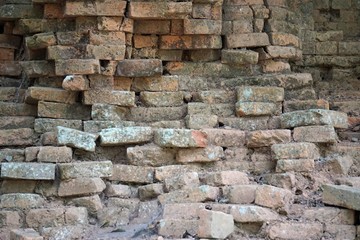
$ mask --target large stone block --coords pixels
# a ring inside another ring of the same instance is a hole
[[[0,146],[21,146],[32,145],[35,143],[34,132],[32,129],[28,128],[20,128],[18,129],[0,130],[0,137],[1,135],[0,142]]]
[[[289,143],[291,140],[291,131],[289,130],[262,130],[258,131],[253,131],[248,133],[247,136],[247,146],[250,147],[263,147],[270,146],[274,144],[285,143]]]
[[[2,163],[1,166],[1,177],[4,178],[22,179],[37,180],[54,180],[55,178],[55,164],[37,163]]]
[[[321,208],[315,207],[317,208],[310,208],[305,210],[303,214],[303,217],[308,220],[313,221],[318,221],[322,223],[331,224],[353,225],[355,221],[355,212],[354,210],[344,209],[333,207],[319,207]]]
[[[247,102],[282,102],[284,99],[284,89],[279,87],[267,87],[247,86],[237,87],[237,99],[238,101]]]
[[[184,163],[201,162],[210,162],[219,161],[224,158],[224,155],[223,148],[218,146],[208,146],[204,148],[190,149],[181,149],[179,150],[176,158],[178,162]]]
[[[205,133],[197,130],[177,129],[157,129],[159,130],[155,130],[155,134],[154,139],[155,143],[162,147],[177,147],[181,148],[198,147],[205,147],[207,144],[207,137]]]
[[[125,127],[123,128],[117,128],[103,129],[100,133],[100,145],[103,146],[114,146],[119,145],[139,143],[148,142],[153,138],[153,131],[151,127]]]
[[[163,70],[162,65],[162,61],[157,59],[125,59],[127,60],[120,61],[117,66],[116,74],[117,76],[130,77],[146,77],[157,76],[161,75]]]
[[[270,45],[269,38],[267,34],[265,33],[247,33],[245,34],[233,34],[225,35],[225,41],[227,48],[232,48],[251,47],[255,47],[266,46]]]
[[[93,152],[95,151],[95,146],[96,146],[95,142],[98,137],[98,135],[84,132],[73,129],[72,129],[59,126],[57,128],[57,138],[58,144],[77,148]]]
[[[358,188],[342,185],[323,185],[323,202],[326,204],[338,206],[342,207],[359,211],[360,209],[360,191]]]
[[[202,238],[211,238],[224,239],[231,234],[234,230],[234,221],[233,216],[222,212],[215,211],[211,211],[203,209],[199,211],[199,221],[198,236]]]
[[[235,106],[236,108],[236,114],[238,117],[253,116],[261,116],[274,115],[280,112],[281,112],[281,103],[280,105],[275,103],[269,102],[246,102],[238,101]]]
[[[78,130],[82,130],[82,120],[59,119],[40,118],[36,118],[34,128],[35,132],[40,133],[50,132],[54,132],[58,129],[55,127],[60,126]]]
[[[58,195],[61,197],[73,196],[77,196],[93,194],[101,193],[106,187],[106,186],[102,179],[100,178],[75,178],[77,179],[73,179],[66,181],[61,181],[58,190]]]
[[[288,113],[281,114],[281,124],[282,128],[290,128],[303,126],[316,125],[331,125],[336,128],[348,128],[348,121],[347,114],[345,113],[328,110],[320,109],[309,109],[311,110],[296,111]]]
[[[303,142],[304,143],[295,143],[275,144],[271,146],[271,149],[273,154],[272,155],[274,159],[307,159],[305,158],[312,159],[316,159],[320,157],[318,148],[317,148],[316,144]]]
[[[59,164],[60,177],[63,181],[65,179],[82,178],[95,178],[93,177],[102,178],[106,178],[111,176],[112,174],[112,162],[110,161],[99,161],[97,162],[87,162],[73,163],[69,163]]]
[[[293,197],[292,192],[289,190],[275,187],[268,185],[262,185],[258,187],[256,191],[255,202],[258,205],[275,209],[282,208],[283,208],[292,203]]]

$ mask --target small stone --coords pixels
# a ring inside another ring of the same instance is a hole
[[[96,216],[97,212],[103,207],[99,195],[92,195],[94,196],[76,198],[72,199],[68,204],[77,206],[78,207],[84,207],[86,208],[88,213],[93,216]]]
[[[96,146],[95,142],[98,137],[97,135],[80,131],[73,129],[58,126],[57,129],[57,139],[59,144],[61,145],[65,145],[85,150],[85,151],[89,151],[94,152],[95,150],[95,146]]]
[[[84,91],[89,89],[89,79],[81,75],[69,75],[65,77],[62,83],[63,90],[64,89],[70,91]]]
[[[232,215],[226,214],[222,212],[215,211],[211,211],[203,209],[199,211],[199,223],[198,236],[201,238],[209,238],[224,239],[231,234],[234,230],[234,220]]]

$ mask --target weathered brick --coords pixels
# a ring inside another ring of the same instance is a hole
[[[192,12],[192,2],[131,2],[129,6],[129,17],[136,19],[183,19]]]
[[[126,198],[130,198],[132,194],[130,186],[122,184],[113,184],[107,183],[107,185],[105,191],[105,195],[108,197],[117,197]]]
[[[341,225],[337,223],[335,224],[326,224],[324,228],[324,233],[326,234],[330,234],[332,237],[340,239],[355,239],[357,234],[356,233],[356,228],[355,226],[347,225]]]
[[[267,46],[266,49],[267,49],[267,53],[269,54],[271,58],[278,58],[285,59],[300,60],[302,57],[302,52],[294,47],[290,46]]]
[[[240,65],[257,64],[259,55],[257,52],[249,50],[222,50],[221,53],[221,62],[225,64],[234,65]]]
[[[37,116],[37,108],[36,106],[22,103],[1,102],[0,102],[0,116]]]
[[[17,211],[0,211],[0,227],[12,227],[10,228],[20,227],[20,216]]]
[[[57,147],[48,146],[44,147],[40,147],[38,152],[37,157],[38,162],[50,162],[55,163],[68,162],[72,160],[72,149],[68,147],[62,146],[64,147]]]
[[[157,34],[162,35],[171,33],[170,32],[170,21],[168,20],[135,20],[134,25],[134,33],[137,34]]]
[[[291,191],[289,190],[284,189],[271,186],[267,185],[262,185],[258,187],[256,191],[255,202],[258,205],[276,209],[284,207],[292,202],[292,200],[293,196]]]
[[[157,107],[179,106],[180,106],[184,104],[183,97],[183,93],[181,92],[150,92],[144,91],[140,93],[140,100],[146,105],[144,106]]]
[[[190,114],[192,115],[187,115],[186,120],[185,118],[187,128],[192,129],[196,129],[209,128],[216,127],[218,124],[218,117],[215,115],[196,114]]]
[[[282,60],[266,60],[265,62],[264,60],[262,67],[262,71],[265,73],[271,73],[284,72],[288,72],[291,70],[290,65],[289,63],[281,61]]]
[[[261,117],[245,117],[239,118],[231,117],[219,118],[219,123],[224,124],[222,125],[241,130],[253,131],[256,130],[263,130],[268,129],[268,123],[269,117],[263,117],[259,116]]]
[[[32,129],[28,128],[20,128],[18,129],[0,130],[0,137],[1,135],[0,142],[0,146],[16,146],[14,145],[22,146],[31,145],[35,143],[34,131]]]
[[[224,239],[234,231],[234,220],[232,215],[226,214],[222,212],[203,209],[199,211],[199,221],[198,236],[202,238],[215,238]]]
[[[250,6],[242,5],[228,5],[230,6],[224,5],[223,8],[223,19],[232,21],[235,20],[239,20],[248,18],[248,19],[253,17],[253,12]]]
[[[66,208],[64,213],[65,223],[68,225],[75,225],[80,224],[78,225],[85,224],[83,225],[88,224],[88,212],[86,208],[84,207],[69,207],[71,208]]]
[[[225,198],[229,200],[229,203],[238,204],[249,204],[254,203],[255,199],[255,195],[257,187],[257,185],[234,185],[230,186],[226,186],[222,187],[222,191]]]
[[[208,185],[218,186],[231,185],[245,184],[249,184],[249,180],[246,173],[245,173],[238,171],[223,171],[219,172],[210,172],[205,174],[204,177],[203,181]]]
[[[150,77],[152,76],[161,75],[163,70],[162,67],[162,61],[157,59],[129,59],[121,61],[120,61],[117,66],[116,76],[133,77]]]
[[[213,201],[219,197],[220,193],[220,191],[218,187],[213,187],[206,185],[202,185],[202,186],[190,189],[173,191],[169,193],[161,194],[163,195],[158,196],[158,199],[162,205],[168,204],[171,203],[193,203],[198,202]]]
[[[59,186],[58,193],[59,197],[73,196],[86,195],[98,193],[102,192],[106,187],[106,186],[102,179],[100,178],[76,178],[78,179],[73,179],[66,181],[61,181]]]
[[[196,172],[190,172],[186,173],[180,173],[176,175],[171,177],[165,178],[164,183],[165,190],[166,192],[170,192],[175,190],[186,189],[190,189],[201,186],[200,185],[199,174]]]
[[[130,164],[138,166],[159,166],[173,164],[176,162],[176,151],[172,149],[168,148],[162,148],[158,146],[154,145],[147,145],[143,146],[127,147],[127,157],[129,161]]]
[[[91,108],[88,106],[82,106],[84,105],[78,103],[70,104],[51,102],[38,101],[38,117],[50,118],[67,119],[76,119],[89,120],[91,117]]]
[[[119,91],[102,89],[100,90],[93,90],[85,91],[84,94],[83,99],[83,103],[86,105],[92,105],[97,103],[106,104],[111,104],[121,106],[134,106],[135,104],[135,92],[123,91]]]
[[[185,231],[186,232],[196,235],[198,228],[198,220],[192,220],[172,219],[162,219],[159,221],[159,225],[158,234],[165,237],[170,238],[181,238]]]
[[[163,188],[163,184],[159,183],[154,183],[156,184],[150,184],[143,186],[138,187],[139,195],[140,200],[144,201],[145,200],[155,198],[159,195],[163,193],[164,193]]]
[[[197,49],[221,49],[222,47],[222,41],[220,36],[218,35],[185,35],[181,36],[163,35],[164,36],[160,36],[160,41],[159,45],[160,49],[180,49],[184,50]]]
[[[326,204],[338,206],[343,207],[350,209],[357,210],[357,212],[360,208],[360,207],[359,203],[360,193],[359,189],[353,187],[342,185],[339,186],[335,185],[324,185],[322,186],[323,190],[323,202]]]
[[[69,128],[58,126],[57,127],[57,138],[58,144],[77,148],[93,152],[95,151],[95,146],[96,146],[95,142],[98,137],[98,135],[92,134]]]
[[[25,229],[15,229],[11,230],[10,235],[10,239],[15,239],[13,240],[18,239],[31,240],[42,240],[44,239],[38,232],[31,228],[27,228]]]
[[[159,130],[155,130],[155,134],[154,139],[155,143],[162,147],[178,147],[182,148],[191,147],[205,147],[207,144],[207,138],[206,134],[200,131],[195,130],[179,129],[157,129]]]
[[[148,184],[153,183],[154,179],[154,168],[150,167],[142,167],[126,165],[115,164],[114,166],[113,164],[113,173],[111,177],[110,178],[111,181],[119,181],[129,183],[137,183],[142,184],[146,183]]]
[[[93,45],[125,45],[126,41],[126,35],[124,34],[125,33],[120,31],[110,32],[106,32],[100,31],[102,32],[91,31],[89,34],[89,43]]]
[[[135,126],[135,123],[130,121],[84,121],[84,132],[97,133],[104,129],[113,128],[118,128]]]
[[[230,209],[230,214],[234,217],[234,221],[237,222],[241,223],[258,222],[268,222],[277,220],[279,218],[278,214],[274,211],[270,209],[257,206],[232,206]]]
[[[112,174],[112,165],[111,161],[99,161],[97,162],[91,162],[71,163],[67,163],[59,164],[60,177],[63,181],[65,179],[82,178],[95,178],[93,177],[102,178],[106,178],[111,176]]]
[[[4,178],[24,179],[35,180],[54,180],[55,178],[55,164],[37,163],[2,163],[1,166],[1,177]]]
[[[183,119],[186,115],[186,106],[182,106],[180,107],[138,107],[130,108],[130,112],[128,116],[128,120],[138,122],[145,122],[166,121],[179,120]]]
[[[30,77],[34,77],[49,76],[53,76],[55,75],[55,71],[56,69],[54,63],[50,61],[44,60],[35,60],[31,61],[24,61],[20,62],[20,64],[22,68],[29,78]]]
[[[66,2],[64,10],[64,15],[67,16],[124,16],[126,5],[126,1],[107,0],[99,2],[97,1],[85,4],[81,2],[73,1]]]
[[[44,18],[51,19],[62,18],[63,16],[63,9],[61,5],[60,4],[52,3],[48,3],[44,4]]]
[[[298,127],[294,128],[294,134],[293,136],[295,141],[302,142],[310,142],[329,143],[336,143],[337,141],[337,135],[333,126],[307,126],[305,127]]]
[[[271,148],[273,154],[272,155],[274,159],[304,159],[308,158],[311,159],[315,159],[319,158],[319,151],[316,145],[312,143],[308,143],[304,142],[300,143],[301,142],[297,143],[293,143],[277,144],[272,145]]]
[[[44,206],[45,202],[45,201],[41,196],[37,194],[23,193],[14,193],[10,194],[2,194],[0,197],[0,207],[3,208],[18,208],[22,209],[37,208]]]
[[[9,116],[11,117],[0,117],[0,129],[8,129],[27,128],[34,128],[34,124],[35,118],[33,117],[25,117],[27,116],[21,117],[13,117]]]
[[[64,209],[62,208],[53,208],[49,209],[33,209],[28,212],[26,216],[26,222],[29,227],[37,228],[40,227],[53,227],[59,225],[61,225],[60,226],[65,224],[64,213]]]
[[[289,130],[266,130],[262,131],[257,131],[249,132],[247,135],[247,146],[250,147],[263,147],[270,146],[274,144],[283,143],[289,143],[291,140],[291,131]]]
[[[310,172],[314,170],[315,168],[315,164],[314,159],[283,159],[277,161],[276,170],[276,172],[288,172],[292,171],[297,172]]]
[[[131,89],[138,92],[143,91],[160,91],[158,92],[167,91],[169,92],[178,91],[179,87],[179,78],[176,76],[162,76],[160,77],[153,77],[139,78],[135,78],[132,84]]]
[[[303,126],[314,125],[331,125],[337,128],[348,128],[348,123],[347,116],[345,113],[328,110],[318,109],[309,109],[311,110],[297,111],[286,113],[281,115],[281,124],[282,128],[290,128]]]
[[[236,108],[236,114],[238,117],[251,116],[256,116],[273,115],[278,114],[281,110],[281,104],[278,104],[270,102],[246,102],[238,101],[235,106]]]
[[[64,91],[66,90],[56,88],[40,87],[29,87],[27,90],[27,95],[25,99],[25,102],[30,103],[36,103],[39,101],[57,102],[64,103],[75,103],[78,97],[78,93],[74,92]]]
[[[177,157],[177,161],[182,163],[203,162],[212,162],[221,160],[224,156],[224,155],[222,147],[216,146],[207,146],[209,147],[194,149],[180,149],[178,152]]]
[[[166,165],[168,166],[163,166],[155,168],[155,179],[162,182],[163,181],[166,179],[172,178],[174,176],[178,175],[182,175],[188,172],[193,172],[198,170],[196,166],[192,165]]]
[[[95,121],[120,121],[124,119],[126,119],[126,114],[128,113],[128,109],[124,107],[120,107],[115,105],[105,104],[100,103],[96,103],[91,106],[91,119]]]
[[[151,36],[138,35],[134,35],[133,40],[134,38],[134,47],[137,48],[153,47],[157,47],[158,37],[156,36],[151,35]]]
[[[0,14],[4,20],[15,20],[21,18],[41,18],[42,16],[42,11],[41,7],[37,5],[33,6],[34,5],[16,4],[7,4],[0,7]]]
[[[322,235],[323,237],[323,225],[320,223],[313,222],[315,223],[279,223],[275,224],[268,229],[268,236],[272,239],[278,239],[276,238],[285,239],[304,239],[302,238],[312,239],[321,238]]]
[[[141,143],[150,141],[153,137],[153,132],[152,128],[148,127],[126,127],[122,128],[117,128],[103,129],[100,133],[100,145],[103,146],[114,146],[128,144]]]
[[[102,46],[94,45],[87,45],[86,47],[86,51],[87,55],[89,58],[93,58],[101,60],[123,60],[125,57],[125,52],[126,48],[125,45],[100,45]]]
[[[98,17],[97,21],[98,19],[97,29],[101,31],[119,31],[121,26],[121,23],[123,19],[122,17],[118,17],[100,16],[102,17]]]
[[[220,35],[221,33],[221,29],[222,25],[221,21],[217,20],[199,19],[184,19],[184,34],[190,34],[188,35],[197,34],[216,35]]]
[[[34,128],[35,132],[39,133],[52,132],[56,131],[56,127],[59,126],[70,128],[78,130],[82,130],[82,121],[80,120],[56,119],[40,118],[36,118]]]
[[[336,55],[338,52],[338,43],[334,41],[331,41],[327,42],[317,42],[315,46],[316,46],[316,54],[319,55]]]
[[[357,42],[339,42],[339,54],[344,55],[355,55],[353,54],[360,51],[360,44]]]
[[[85,74],[83,75],[92,74],[96,74],[100,73],[100,65],[99,60],[91,59],[78,59],[60,60],[60,59],[55,61],[55,74],[60,76],[65,75],[78,74],[80,75]]]
[[[30,37],[27,37],[25,38],[26,46],[31,49],[39,49],[46,48],[53,45],[56,45],[57,41],[55,36],[54,33],[50,32],[52,33],[42,33],[36,34]]]
[[[236,48],[245,47],[266,46],[270,45],[269,38],[267,34],[265,33],[250,33],[246,34],[230,34],[225,36],[225,41],[227,48]]]
[[[323,223],[332,224],[336,224],[353,225],[355,220],[355,211],[347,209],[344,209],[332,207],[320,207],[318,208],[314,208],[306,209],[304,212],[303,217],[308,220],[313,221],[318,221]]]

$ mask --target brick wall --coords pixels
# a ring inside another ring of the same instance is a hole
[[[0,194],[0,239],[74,239],[80,236],[89,239],[149,238],[153,239],[190,237],[239,239],[251,237],[277,239],[318,239],[322,238],[355,239],[357,230],[355,216],[360,209],[358,200],[359,132],[358,85],[359,43],[356,25],[357,2],[316,1],[256,0],[131,1],[104,0],[100,1],[0,0],[0,157],[1,163]]]

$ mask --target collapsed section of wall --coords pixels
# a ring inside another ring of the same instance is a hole
[[[289,2],[284,0],[232,0],[154,1],[100,1],[8,0],[0,4],[0,157],[1,161],[0,236],[9,239],[34,236],[34,239],[75,239],[79,237],[98,239],[180,237],[223,238],[317,239],[322,237],[356,239],[355,216],[360,207],[355,199],[359,199],[358,181],[359,145],[341,142],[337,134],[350,126],[347,113],[329,110],[329,99],[319,99],[311,74],[291,72],[291,63],[305,63],[315,56],[307,55],[300,38],[304,27],[294,11],[289,10]],[[353,128],[358,123],[351,117]],[[347,208],[329,207],[324,204]]]

